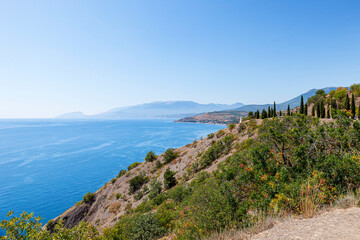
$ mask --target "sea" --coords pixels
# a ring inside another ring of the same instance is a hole
[[[186,123],[176,123],[171,120],[71,120],[49,119],[25,119],[20,120],[0,120],[0,220],[5,219],[9,210],[14,211],[15,215],[25,211],[43,217],[43,223],[59,215],[82,199],[83,195],[88,192],[94,192],[117,175],[121,169],[127,169],[127,166],[136,161],[142,162],[147,152],[153,151],[157,154],[161,154],[168,148],[178,148],[225,127],[221,125]]]

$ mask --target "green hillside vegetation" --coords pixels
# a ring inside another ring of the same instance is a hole
[[[61,221],[53,232],[42,228],[39,219],[25,213],[18,218],[13,216],[1,222],[0,227],[8,233],[3,239],[155,239],[170,235],[175,239],[203,239],[220,232],[250,228],[268,216],[281,216],[291,214],[297,215],[301,214],[305,215],[330,205],[349,192],[355,194],[360,186],[360,121],[353,119],[358,113],[352,114],[360,86],[354,85],[348,90],[340,88],[327,95],[320,91],[305,103],[302,101],[299,108],[281,114],[276,112],[276,104],[263,113],[258,112],[252,115],[254,119],[266,115],[262,121],[251,119],[231,127],[240,133],[251,132],[252,138],[236,143],[237,135],[220,130],[218,134],[212,135],[211,139],[218,137],[207,150],[199,154],[198,161],[194,161],[180,181],[175,178],[175,172],[166,169],[163,185],[155,179],[149,179],[141,174],[132,178],[130,182],[130,194],[149,193],[143,202],[135,208],[129,207],[128,212],[117,220],[115,226],[103,230],[101,235],[89,223],[81,223],[71,230],[64,228]],[[233,154],[220,164],[214,172],[205,171],[221,156],[223,156],[231,150],[235,150]],[[175,149],[168,149],[165,155],[164,164],[170,164],[177,156]],[[150,189],[141,189],[146,182],[150,182]],[[313,117],[304,110],[309,107],[308,112],[316,112]],[[324,120],[325,116],[335,119]],[[320,117],[316,117],[318,112]]]

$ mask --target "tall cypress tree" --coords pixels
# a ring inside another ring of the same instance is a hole
[[[279,114],[280,118],[282,115],[282,111],[280,109]]]
[[[305,103],[304,108],[304,114],[307,115],[308,115],[308,107],[307,103]]]
[[[312,107],[312,116],[315,117],[315,103]]]
[[[356,112],[355,99],[354,94],[352,94],[351,105],[351,112],[353,117],[355,117]]]
[[[263,119],[267,118],[267,113],[265,109],[263,109],[261,115],[262,120]]]
[[[328,103],[327,110],[327,116],[325,117],[330,118],[330,106]]]
[[[346,110],[350,110],[350,101],[347,93],[346,95],[345,104],[345,108]]]
[[[322,100],[320,104],[321,118],[325,118],[325,114],[326,114],[325,110],[324,103]]]
[[[276,104],[274,100],[274,108],[273,106],[274,115],[272,116],[276,117],[277,116],[276,111]]]
[[[321,107],[319,102],[318,101],[316,108],[317,117],[320,118],[321,116]]]
[[[331,102],[331,108],[335,110],[337,109],[337,104],[335,99],[332,99]]]
[[[271,109],[269,105],[268,107],[268,111],[267,115],[270,119],[271,117]]]
[[[258,119],[260,118],[260,114],[258,108],[255,114],[257,120]]]
[[[300,109],[300,114],[304,114],[304,103],[303,96],[301,96]]]
[[[288,105],[287,111],[287,115],[290,116],[290,105]]]

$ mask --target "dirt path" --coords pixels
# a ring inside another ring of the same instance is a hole
[[[324,213],[315,217],[308,219],[297,220],[295,219],[279,223],[269,230],[262,232],[250,239],[254,240],[287,240],[291,239],[308,240],[318,239],[325,240],[329,239],[354,240],[360,239],[360,208],[350,208],[348,209],[338,209]]]

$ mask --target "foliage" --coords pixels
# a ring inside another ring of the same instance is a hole
[[[117,178],[119,178],[126,174],[127,171],[123,169],[122,171],[121,169],[117,176]]]
[[[144,184],[148,181],[148,177],[144,176],[141,174],[140,174],[136,176],[129,181],[130,188],[130,192],[131,194],[135,192],[140,189],[143,185]]]
[[[164,160],[165,164],[167,164],[171,162],[178,157],[178,155],[174,150],[173,148],[170,148],[166,150],[164,154]]]
[[[133,163],[126,168],[128,168],[128,172],[129,171],[135,168],[141,164],[140,162],[135,162]]]
[[[6,232],[5,236],[0,237],[2,239],[30,240],[49,240],[66,239],[70,240],[85,239],[89,239],[98,240],[102,239],[99,234],[95,227],[92,226],[88,223],[80,222],[78,225],[71,229],[66,229],[60,220],[55,227],[55,231],[51,234],[47,229],[43,229],[40,220],[42,219],[39,217],[34,217],[32,212],[29,214],[25,212],[21,213],[19,217],[14,217],[12,211],[6,216],[10,219],[0,221],[0,228]]]
[[[177,179],[176,181],[175,175],[176,173],[168,169],[167,168],[164,174],[164,185],[165,189],[169,189],[176,185],[177,183]]]
[[[160,182],[155,179],[150,182],[150,191],[148,196],[150,200],[152,199],[161,193],[162,187]]]
[[[232,130],[234,129],[236,125],[233,123],[232,122],[229,126],[229,129]]]
[[[145,161],[147,162],[151,162],[155,161],[157,157],[153,151],[150,151],[150,153],[149,151],[145,157]]]
[[[86,203],[91,203],[93,202],[95,198],[95,194],[90,192],[86,193],[83,197],[83,201]]]

